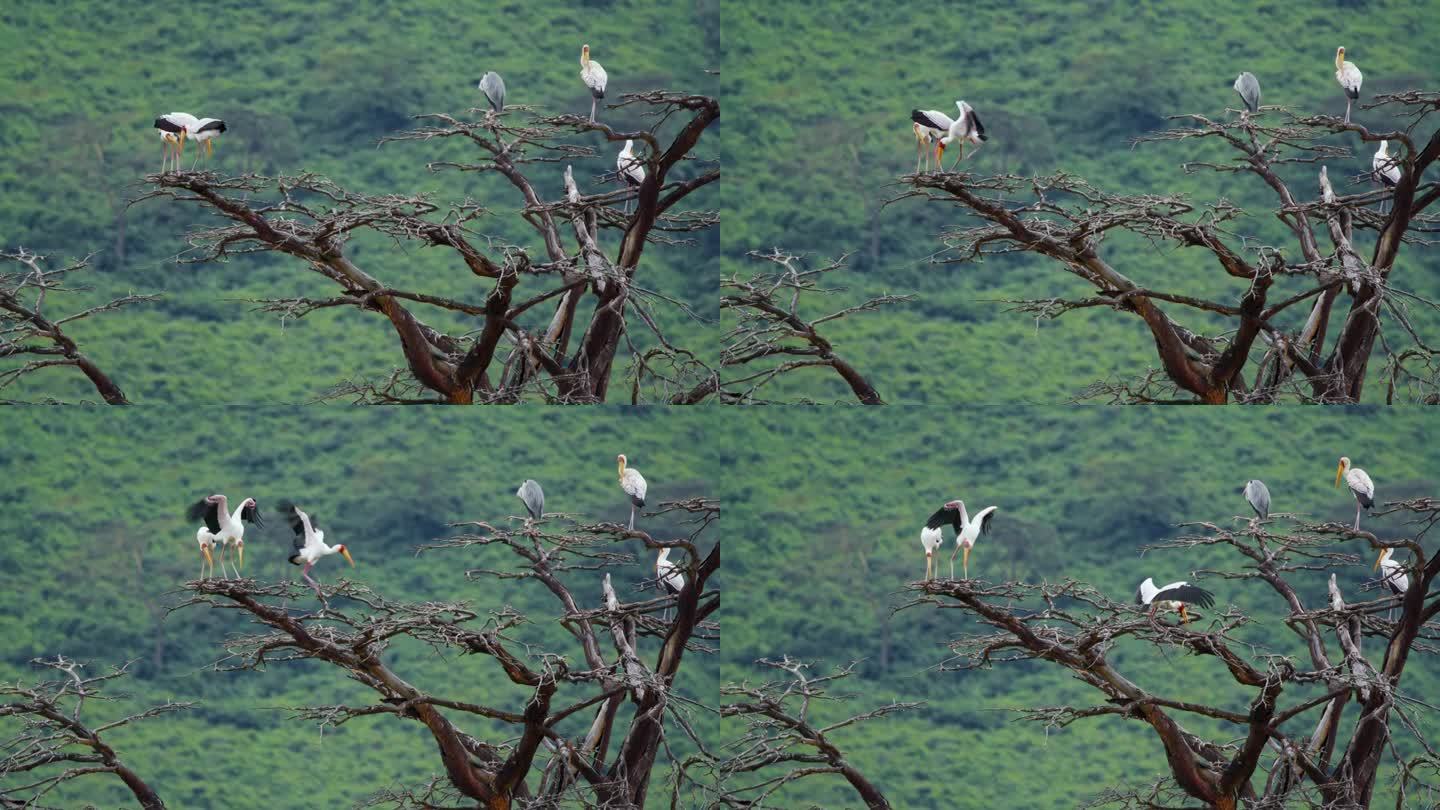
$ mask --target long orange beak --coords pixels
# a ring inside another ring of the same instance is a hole
[[[1339,485],[1344,469],[1343,465],[1337,466],[1337,471],[1335,479],[1335,488]]]
[[[208,547],[201,546],[201,550],[208,564],[210,564],[213,568],[213,560],[212,556]]]
[[[244,558],[244,549],[243,542],[237,546],[237,552],[239,563],[239,567],[243,570]]]
[[[1372,566],[1372,571],[1377,571],[1381,563],[1385,558],[1385,550],[1382,550],[1377,558],[1373,567]]]
[[[352,567],[356,566],[350,554],[347,547],[347,549],[342,549],[341,553],[345,557]]]

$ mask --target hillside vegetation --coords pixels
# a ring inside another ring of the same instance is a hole
[[[1196,581],[1196,569],[1241,565],[1218,549],[1140,553],[1142,546],[1175,537],[1183,520],[1226,524],[1252,514],[1238,490],[1252,476],[1265,480],[1273,496],[1272,512],[1349,522],[1355,513],[1350,494],[1333,486],[1336,462],[1345,453],[1374,477],[1379,502],[1437,493],[1440,466],[1425,448],[1435,420],[1415,410],[1325,408],[1269,411],[1012,408],[891,409],[880,415],[795,409],[740,414],[747,440],[727,453],[727,531],[750,540],[726,563],[729,581],[743,583],[745,598],[727,606],[722,680],[767,677],[753,661],[789,655],[815,664],[817,672],[858,659],[857,675],[831,691],[855,696],[845,704],[816,706],[817,722],[830,722],[894,701],[925,701],[918,709],[834,732],[829,736],[896,807],[1059,808],[1080,806],[1109,786],[1140,786],[1167,772],[1162,751],[1144,723],[1097,717],[1058,730],[1016,721],[1013,708],[1103,703],[1099,693],[1054,666],[1029,662],[967,672],[940,671],[949,658],[945,644],[965,629],[985,630],[963,612],[921,606],[895,612],[916,595],[903,587],[925,574],[919,531],[930,514],[948,499],[961,497],[972,510],[998,504],[991,534],[981,537],[970,558],[970,575],[993,582],[1082,580],[1123,603],[1143,579]],[[1109,656],[1119,670],[1142,687],[1244,713],[1250,699],[1215,660],[1124,644]],[[1249,636],[1297,657],[1305,653],[1280,620],[1285,608],[1264,584],[1205,577],[1200,584],[1216,593],[1216,613],[1232,603],[1256,619]],[[778,806],[858,807],[855,795],[838,777],[820,776],[788,788]],[[1413,655],[1400,690],[1423,701],[1440,689],[1440,659]],[[1338,578],[1348,600],[1372,580],[1367,563],[1343,570]],[[1325,601],[1325,575],[1294,576],[1306,604]],[[1235,729],[1187,715],[1186,728],[1221,741]],[[1375,807],[1394,806],[1390,768],[1376,789]],[[1440,730],[1440,716],[1423,708],[1413,714],[1429,736]],[[1399,528],[1393,515],[1362,524],[1385,537]],[[1419,753],[1404,733],[1396,733],[1399,751]],[[947,530],[941,573],[954,546]],[[740,735],[722,722],[726,740]]]
[[[992,137],[965,165],[975,173],[1071,173],[1114,193],[1185,193],[1198,203],[1226,198],[1250,212],[1237,229],[1250,248],[1288,245],[1269,189],[1252,176],[1180,171],[1180,162],[1230,159],[1218,149],[1179,144],[1130,145],[1130,139],[1167,126],[1166,115],[1195,112],[1220,117],[1241,103],[1230,86],[1242,69],[1257,75],[1267,104],[1287,105],[1305,113],[1344,114],[1344,97],[1334,78],[1334,49],[1342,43],[1365,74],[1365,96],[1405,88],[1440,89],[1440,66],[1432,51],[1440,26],[1440,2],[1402,2],[1253,4],[1239,0],[1168,0],[1146,3],[1050,1],[1020,4],[983,1],[954,8],[929,2],[789,4],[729,1],[724,5],[728,114],[724,273],[755,271],[745,252],[779,247],[824,258],[850,253],[850,273],[827,280],[849,288],[835,308],[884,293],[917,293],[916,301],[826,325],[838,353],[854,360],[889,402],[1065,402],[1099,379],[1132,378],[1157,365],[1152,340],[1138,317],[1106,310],[1083,310],[1046,323],[1005,311],[1004,299],[1084,296],[1092,291],[1053,263],[1026,256],[1003,256],[981,263],[947,264],[939,232],[960,222],[958,207],[914,199],[883,205],[908,190],[897,179],[916,168],[909,114],[914,107],[954,113],[957,98],[972,103]],[[1205,251],[1162,251],[1136,239],[1108,239],[1101,250],[1113,266],[1143,286],[1234,303],[1245,283],[1219,274]],[[1400,254],[1394,285],[1433,299],[1440,290],[1440,257],[1414,244]],[[788,375],[788,392],[820,401],[845,400],[849,392],[823,368]],[[1370,169],[1372,147],[1351,159],[1328,161],[1341,193],[1354,193],[1350,180]],[[1283,174],[1297,194],[1316,196],[1315,166],[1302,163]],[[1440,339],[1440,321],[1422,305],[1414,314],[1426,340]],[[1276,285],[1275,299],[1301,289],[1294,280]],[[1368,257],[1374,234],[1365,231],[1356,248]],[[1382,123],[1379,113],[1356,110],[1356,121]],[[1209,322],[1186,311],[1183,322],[1203,330]],[[1306,315],[1296,310],[1282,320],[1287,327]],[[1391,322],[1385,334],[1399,341],[1404,334]],[[1378,400],[1384,392],[1371,384],[1365,398]]]
[[[332,729],[289,718],[287,707],[329,703],[370,704],[375,695],[334,668],[311,662],[273,662],[261,672],[214,672],[224,638],[254,630],[238,611],[192,608],[166,613],[188,595],[177,588],[200,572],[194,524],[182,517],[187,504],[213,491],[257,498],[267,527],[247,532],[245,575],[264,581],[298,578],[299,569],[287,563],[292,538],[276,504],[290,497],[319,518],[330,542],[346,542],[357,564],[352,570],[336,557],[322,561],[313,572],[327,586],[349,578],[396,600],[468,599],[481,615],[511,606],[529,617],[512,635],[534,655],[544,648],[583,661],[576,643],[555,621],[558,611],[548,591],[529,580],[466,579],[469,568],[515,568],[501,547],[415,554],[415,546],[452,535],[447,521],[482,520],[504,524],[525,511],[513,492],[527,476],[544,484],[548,512],[567,513],[583,520],[625,521],[630,507],[615,478],[615,455],[622,450],[649,479],[651,502],[716,493],[714,454],[698,441],[708,427],[702,419],[647,410],[607,413],[506,411],[506,418],[477,421],[457,411],[288,409],[180,411],[142,408],[122,412],[38,409],[0,412],[0,429],[8,438],[0,469],[0,568],[10,573],[0,594],[0,682],[39,678],[29,659],[62,655],[87,662],[93,674],[135,658],[134,675],[114,688],[131,696],[113,707],[89,706],[97,714],[175,701],[199,701],[196,708],[118,730],[106,740],[175,807],[349,807],[385,786],[415,786],[441,771],[433,740],[420,724],[391,717],[363,718]],[[418,686],[461,700],[519,709],[530,694],[510,683],[487,656],[443,658],[413,641],[392,647],[385,662]],[[133,803],[116,779],[79,778],[49,796],[62,807]],[[714,705],[719,663],[712,654],[685,659],[675,688],[681,697]],[[611,575],[621,599],[634,601],[654,594],[636,588],[653,577],[653,554],[629,543],[636,561]],[[602,605],[599,573],[577,570],[565,582],[589,608]],[[499,744],[512,728],[467,716],[461,723],[470,733]],[[668,805],[664,753],[652,779],[652,802]],[[666,536],[687,528],[641,517],[639,526]],[[703,734],[713,733],[714,721],[698,710],[690,720]],[[678,732],[666,739],[677,754],[693,750]],[[639,654],[652,661],[659,645],[646,641]],[[578,693],[563,685],[557,703]],[[588,712],[566,722],[588,723]]]
[[[543,256],[532,229],[515,215],[524,203],[500,177],[426,171],[427,162],[470,157],[459,143],[393,143],[377,149],[378,139],[413,125],[409,116],[430,112],[458,114],[483,103],[475,84],[487,69],[504,75],[511,104],[536,105],[538,114],[587,113],[590,97],[579,78],[579,47],[587,41],[610,73],[610,102],[627,92],[661,88],[716,95],[718,88],[706,68],[718,68],[718,4],[714,1],[448,4],[434,0],[357,7],[332,0],[120,5],[82,0],[21,4],[0,11],[0,244],[65,258],[96,252],[93,292],[71,307],[133,290],[166,293],[159,302],[76,323],[71,336],[138,402],[197,401],[291,403],[309,401],[342,380],[380,376],[405,363],[385,319],[345,307],[284,324],[243,299],[333,295],[333,286],[283,256],[243,256],[226,263],[184,264],[186,230],[217,223],[197,208],[154,200],[127,208],[143,191],[139,179],[160,169],[161,144],[151,125],[157,115],[177,109],[225,119],[230,129],[219,139],[212,168],[223,173],[320,174],[361,193],[431,193],[442,203],[472,198],[492,211],[475,228],[491,237],[493,250],[513,243]],[[487,289],[451,257],[366,237],[350,247],[350,257],[389,284],[481,301]],[[708,322],[715,317],[714,281],[720,236],[711,229],[692,246],[652,245],[636,283],[674,299]],[[714,328],[667,303],[656,308],[657,320],[675,344],[701,350]],[[96,399],[78,375],[58,370],[26,382],[25,398]],[[598,158],[574,166],[581,188],[597,191],[596,178],[613,170],[616,148],[594,135],[576,142],[599,150]],[[563,164],[534,172],[536,187],[553,198],[561,195]],[[618,127],[650,126],[633,107],[601,115]],[[686,203],[696,208],[718,208],[718,192],[706,188]],[[712,132],[697,148],[701,157],[718,158],[718,132]],[[426,309],[437,327],[465,331],[464,322]],[[613,254],[618,237],[608,230],[600,246]],[[647,328],[631,333],[638,346],[650,345]],[[541,306],[528,315],[542,319],[553,307]],[[630,365],[624,355],[616,362],[617,376]]]

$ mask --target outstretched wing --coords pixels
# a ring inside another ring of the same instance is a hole
[[[973,129],[976,135],[983,141],[988,139],[985,128],[975,111],[966,103],[966,114],[970,120]]]
[[[207,528],[213,533],[218,533],[221,529],[219,518],[219,509],[218,504],[210,502],[207,498],[199,501],[189,507],[187,511],[187,517],[191,520],[203,520]]]
[[[931,110],[924,110],[914,109],[911,115],[912,121],[926,127],[942,131],[948,131],[955,121],[939,111]]]
[[[977,517],[981,520],[980,529],[981,534],[988,534],[990,529],[991,522],[998,507],[996,506],[990,506],[981,511]]]
[[[265,526],[257,506],[252,504],[244,507],[241,513],[241,520],[261,527]]]
[[[1156,593],[1154,601],[1174,601],[1197,605],[1206,608],[1214,607],[1214,598],[1212,593],[1204,589],[1183,582],[1170,585]]]
[[[926,522],[926,528],[933,529],[937,529],[947,524],[953,526],[958,533],[961,529],[960,517],[958,509],[947,507],[942,507],[933,514]]]

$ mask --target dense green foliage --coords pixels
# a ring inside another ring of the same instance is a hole
[[[472,157],[459,143],[393,143],[377,150],[377,140],[411,125],[410,115],[431,112],[458,114],[483,102],[475,83],[487,69],[503,73],[511,104],[536,105],[540,114],[589,112],[589,96],[579,79],[579,46],[587,41],[610,74],[610,102],[627,92],[662,88],[715,95],[719,23],[715,0],[455,4],[433,0],[365,6],[336,2],[109,3],[69,0],[7,5],[0,22],[0,246],[23,247],[61,259],[96,252],[95,292],[73,305],[128,291],[166,292],[162,301],[73,325],[72,335],[135,401],[303,402],[345,379],[379,376],[404,363],[389,323],[372,313],[333,308],[285,326],[239,299],[334,295],[334,285],[287,257],[241,257],[226,263],[176,264],[186,230],[217,221],[196,206],[157,200],[126,208],[143,190],[140,179],[160,169],[161,145],[151,125],[156,116],[176,109],[226,119],[230,130],[218,141],[214,168],[222,172],[321,173],[354,190],[367,193],[432,193],[440,204],[472,198],[493,212],[475,228],[493,238],[493,250],[513,242],[543,257],[533,230],[516,216],[524,201],[498,176],[427,172],[426,162]],[[353,243],[350,256],[385,284],[479,302],[488,290],[450,253],[410,250],[375,238]],[[636,281],[714,319],[718,233],[700,234],[696,247],[651,245]],[[80,376],[64,368],[31,378],[19,397],[96,398]],[[674,343],[701,351],[714,329],[662,302],[656,317]],[[598,157],[574,165],[581,188],[597,190],[593,179],[612,169],[617,148],[592,135],[576,141],[598,149]],[[531,175],[541,193],[558,198],[564,165],[538,166]],[[416,317],[457,333],[473,328],[444,310],[417,307]],[[634,107],[601,115],[623,129],[650,126]],[[716,208],[719,193],[706,188],[687,200],[687,208]],[[695,153],[718,158],[718,134],[713,129]],[[516,302],[551,287],[536,280],[516,288]],[[630,333],[638,345],[650,345],[647,328],[637,325]],[[554,309],[543,305],[527,314],[526,326]],[[619,237],[611,230],[600,244],[613,254]],[[615,372],[626,371],[628,350],[622,345]]]
[[[1411,88],[1440,89],[1440,65],[1432,51],[1440,26],[1440,2],[1404,2],[1255,4],[1241,0],[1165,0],[1154,2],[933,3],[774,3],[728,0],[724,5],[727,112],[724,273],[754,271],[744,253],[776,246],[825,258],[851,252],[850,272],[826,280],[850,287],[841,305],[884,293],[917,292],[916,301],[826,325],[825,332],[891,402],[1064,402],[1098,379],[1135,376],[1158,365],[1151,340],[1139,318],[1106,310],[1085,310],[1043,324],[1005,311],[1002,299],[1088,296],[1091,288],[1039,257],[1004,256],[981,263],[947,264],[938,233],[961,222],[957,207],[913,199],[881,207],[906,190],[896,179],[916,167],[910,109],[937,109],[953,114],[956,98],[972,103],[993,137],[968,164],[975,173],[1072,174],[1113,192],[1186,193],[1198,204],[1226,198],[1250,211],[1237,227],[1252,252],[1262,245],[1285,246],[1292,261],[1299,255],[1273,214],[1273,194],[1254,177],[1180,173],[1181,161],[1228,159],[1220,150],[1187,144],[1129,145],[1129,139],[1166,126],[1165,115],[1194,112],[1217,116],[1240,103],[1230,86],[1241,69],[1258,75],[1266,102],[1307,112],[1344,113],[1344,98],[1332,75],[1334,49],[1343,43],[1365,74],[1365,94]],[[1101,248],[1112,265],[1143,286],[1234,303],[1245,284],[1218,272],[1205,250],[1159,250],[1138,240],[1111,238]],[[1436,253],[1414,245],[1401,253],[1393,284],[1433,298],[1440,290]],[[831,371],[811,369],[788,377],[788,391],[823,401],[849,398]],[[1340,190],[1370,166],[1372,148],[1328,167]],[[1300,165],[1283,174],[1297,194],[1317,195],[1314,165]],[[1214,326],[1185,309],[1177,317],[1197,330]],[[1430,339],[1440,337],[1440,325],[1427,313],[1419,326]],[[1274,287],[1272,301],[1301,289],[1293,279]],[[1279,322],[1289,327],[1306,317],[1299,306]],[[1381,123],[1380,113],[1357,111],[1356,121]],[[1374,236],[1366,232],[1356,245],[1367,256]],[[1385,335],[1399,341],[1404,334],[1391,323]],[[1384,394],[1372,384],[1367,400]]]
[[[748,440],[727,453],[723,487],[727,532],[748,540],[727,562],[727,578],[744,589],[726,608],[722,679],[765,678],[752,661],[789,655],[815,663],[817,670],[863,658],[857,675],[831,691],[855,695],[853,701],[817,708],[822,724],[895,700],[924,700],[919,709],[833,733],[832,738],[897,807],[1061,808],[1077,806],[1111,785],[1139,785],[1166,772],[1162,750],[1147,725],[1110,718],[1086,720],[1057,731],[1014,722],[1013,708],[1101,703],[1100,694],[1051,664],[1025,663],[972,672],[938,671],[948,658],[945,642],[978,625],[965,612],[922,607],[892,612],[915,595],[903,588],[925,572],[918,530],[941,502],[958,496],[972,509],[999,505],[991,533],[981,538],[969,559],[972,578],[1058,581],[1073,576],[1125,601],[1147,575],[1164,584],[1216,565],[1240,568],[1240,560],[1216,549],[1139,553],[1142,546],[1177,536],[1180,521],[1227,523],[1250,512],[1238,490],[1249,477],[1262,478],[1275,496],[1272,510],[1315,519],[1351,520],[1355,504],[1346,490],[1332,487],[1337,458],[1345,453],[1374,476],[1379,502],[1437,492],[1440,465],[1426,448],[1436,420],[1415,410],[1319,409],[1276,411],[976,408],[948,412],[891,407],[882,413],[801,409],[742,413],[738,429]],[[1217,661],[1126,643],[1111,653],[1112,664],[1143,688],[1244,712],[1252,694],[1237,687]],[[1305,654],[1279,619],[1286,609],[1272,591],[1259,582],[1229,582],[1210,577],[1202,585],[1256,619],[1251,637],[1288,655]],[[779,806],[857,807],[854,793],[838,777],[813,777],[788,791]],[[1424,701],[1440,687],[1440,659],[1412,655],[1400,689]],[[1358,601],[1370,567],[1358,565],[1339,574],[1346,597]],[[1223,741],[1236,730],[1186,715],[1185,727]],[[1325,576],[1294,580],[1307,604],[1324,600]],[[1383,770],[1375,806],[1393,804],[1392,770]],[[1400,529],[1398,515],[1365,523],[1384,537]],[[1429,735],[1440,731],[1440,716],[1420,708],[1414,713]],[[1354,719],[1353,704],[1344,719],[1347,736]],[[947,575],[950,540],[940,570]]]
[[[533,476],[545,486],[548,511],[575,514],[587,520],[626,520],[630,508],[615,479],[614,455],[623,450],[649,478],[651,502],[715,493],[715,452],[699,442],[708,424],[696,415],[654,411],[513,411],[481,422],[458,411],[285,409],[181,411],[143,408],[124,411],[9,410],[0,414],[5,449],[0,458],[0,569],[7,572],[0,598],[0,681],[34,678],[30,658],[62,654],[89,662],[93,672],[136,658],[135,676],[115,687],[132,695],[112,709],[92,704],[97,724],[120,711],[170,700],[199,700],[197,708],[115,731],[109,742],[176,807],[346,807],[386,785],[416,785],[441,769],[433,740],[419,724],[390,717],[361,719],[323,733],[311,723],[289,720],[285,707],[319,703],[368,704],[374,694],[319,663],[272,664],[263,672],[221,673],[206,668],[222,655],[220,641],[252,627],[239,612],[189,608],[167,615],[166,608],[185,598],[176,587],[197,575],[200,559],[185,505],[213,491],[257,497],[268,526],[247,532],[246,574],[264,580],[299,577],[287,562],[291,537],[274,504],[291,497],[319,516],[329,541],[349,544],[358,567],[321,563],[314,572],[326,585],[350,577],[394,599],[468,599],[482,613],[512,605],[531,621],[514,631],[517,639],[582,661],[578,646],[555,622],[559,605],[538,582],[464,578],[465,569],[517,567],[499,547],[413,554],[417,545],[450,535],[449,521],[502,521],[524,510],[513,494],[522,479]],[[512,685],[487,656],[440,659],[428,647],[398,644],[386,662],[418,686],[448,697],[520,710],[529,693]],[[51,797],[68,807],[90,800],[112,808],[129,796],[113,777],[92,777],[71,782]],[[713,704],[719,667],[714,655],[687,656],[676,689],[685,697]],[[637,562],[612,576],[622,598],[642,598],[631,588],[652,577],[653,556],[634,545]],[[592,607],[601,604],[600,576],[591,570],[567,577],[576,597]],[[481,738],[502,742],[514,732],[467,716],[460,724]],[[684,529],[665,519],[639,525],[661,534]],[[654,773],[652,797],[665,794],[666,767]],[[562,685],[557,706],[589,691]],[[679,752],[692,750],[677,732],[666,740]],[[691,719],[704,733],[714,722],[701,712]],[[639,652],[652,661],[659,645],[648,641]]]

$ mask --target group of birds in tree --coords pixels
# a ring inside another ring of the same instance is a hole
[[[213,578],[215,555],[211,553],[218,548],[222,577],[232,578],[226,567],[227,560],[238,579],[244,564],[244,538],[247,524],[265,527],[255,497],[244,498],[231,513],[226,494],[212,494],[194,503],[186,512],[189,519],[203,521],[195,536],[202,556],[200,579],[205,579],[207,567]],[[318,582],[309,575],[319,559],[335,554],[341,555],[354,567],[355,563],[346,544],[327,545],[325,536],[313,514],[305,512],[292,503],[284,502],[280,506],[294,534],[293,551],[288,560],[292,565],[302,566],[302,578],[315,590],[317,597],[324,598]],[[617,456],[619,485],[629,500],[631,510],[628,528],[633,531],[637,509],[646,506],[647,482],[637,469],[627,466],[627,457],[621,453]],[[667,593],[678,594],[684,587],[685,579],[678,565],[669,559],[670,547],[659,549],[655,565],[656,580]],[[528,478],[515,493],[523,503],[531,520],[543,519],[545,498],[541,484]],[[233,551],[234,559],[226,559]]]
[[[973,107],[963,100],[956,100],[959,117],[953,118],[938,110],[911,110],[912,127],[917,143],[917,175],[928,156],[933,156],[936,171],[943,169],[943,153],[948,146],[955,143],[958,156],[952,165],[951,170],[964,158],[963,146],[967,143],[975,145],[976,149],[971,151],[973,156],[981,144],[988,139],[985,129]],[[929,146],[935,144],[932,152]]]
[[[199,118],[186,112],[172,112],[156,118],[154,126],[162,141],[163,152],[161,174],[171,171],[179,172],[186,139],[202,144],[202,153],[197,155],[192,170],[198,165],[201,155],[213,156],[214,140],[227,129],[225,121],[214,118]],[[600,63],[590,58],[590,46],[586,44],[582,46],[580,77],[593,99],[588,120],[595,122],[598,101],[604,98],[609,77]],[[630,187],[638,187],[644,180],[645,172],[640,160],[633,155],[633,140],[627,140],[616,161],[617,176]],[[503,78],[495,71],[487,71],[478,83],[478,87],[495,113],[503,112],[505,106],[506,90]]]
[[[1364,76],[1355,63],[1347,60],[1345,47],[1339,46],[1336,52],[1335,62],[1336,70],[1334,74],[1346,97],[1346,110],[1343,123],[1350,124],[1353,102],[1359,98]],[[1388,141],[1382,140],[1372,159],[1371,178],[1380,185],[1388,188],[1397,185],[1401,177],[1399,159],[1388,154]],[[1239,94],[1246,109],[1245,114],[1258,112],[1260,108],[1261,90],[1258,79],[1249,71],[1240,73],[1233,85],[1233,89]]]
[[[954,529],[956,547],[950,558],[950,579],[954,578],[954,557],[963,551],[962,574],[968,580],[968,559],[970,552],[980,535],[989,533],[991,520],[999,507],[989,506],[970,517],[962,500],[951,500],[929,517],[919,536],[926,556],[926,581],[936,576],[934,554],[944,544],[943,527],[949,524]],[[1137,589],[1135,600],[1136,605],[1149,606],[1152,620],[1158,610],[1178,612],[1182,624],[1190,622],[1189,605],[1211,608],[1214,603],[1213,593],[1184,581],[1173,582],[1161,588],[1148,576]],[[1349,457],[1340,457],[1335,480],[1336,488],[1343,479],[1356,501],[1357,507],[1354,529],[1359,532],[1361,512],[1373,508],[1375,488],[1370,476],[1362,469],[1352,466]],[[1403,565],[1393,559],[1393,548],[1385,548],[1380,553],[1373,569],[1381,571],[1381,582],[1396,596],[1404,594],[1410,584]],[[1240,490],[1260,521],[1269,519],[1271,501],[1269,490],[1261,480],[1249,480]]]

